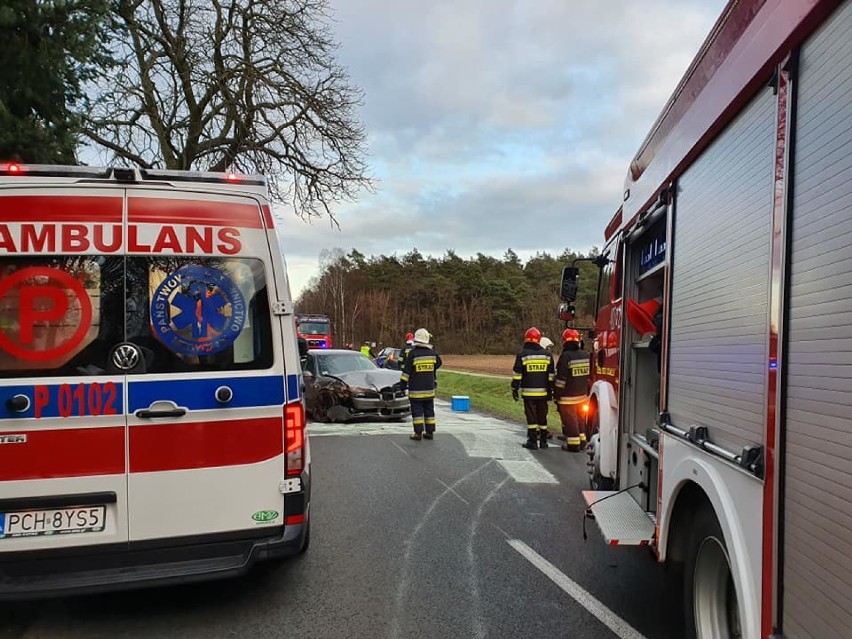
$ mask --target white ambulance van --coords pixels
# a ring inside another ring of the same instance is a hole
[[[309,543],[310,464],[292,300],[263,178],[190,172],[0,164],[0,600],[199,580],[243,574],[255,561],[303,552]]]

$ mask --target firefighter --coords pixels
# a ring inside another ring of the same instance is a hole
[[[436,372],[442,363],[440,355],[434,350],[431,341],[432,336],[424,327],[416,330],[413,336],[413,347],[405,358],[404,366],[399,385],[403,390],[408,389],[414,432],[409,437],[414,440],[433,439],[436,426],[434,403],[436,384]]]
[[[400,370],[404,370],[405,361],[408,354],[413,348],[414,334],[410,332],[405,335],[405,343],[401,349],[400,348],[400,353],[398,363]]]
[[[370,343],[369,341],[365,341],[363,345],[360,348],[360,352],[367,357],[372,359],[371,349],[370,347]]]
[[[531,327],[525,332],[523,348],[517,353],[513,369],[513,376],[511,384],[513,400],[518,401],[520,395],[524,401],[524,407],[527,424],[527,440],[522,446],[528,449],[548,448],[547,440],[548,436],[547,421],[548,404],[552,394],[552,387],[554,380],[554,364],[552,355],[540,345],[541,333],[537,328]]]
[[[555,400],[561,420],[564,439],[563,450],[577,453],[586,444],[585,419],[582,409],[588,398],[588,389],[590,361],[588,353],[580,349],[580,333],[572,328],[566,328],[562,335],[563,349],[556,366],[555,391]]]

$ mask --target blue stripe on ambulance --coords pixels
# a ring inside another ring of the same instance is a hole
[[[287,375],[287,390],[288,402],[297,401],[301,396],[301,375]]]
[[[129,380],[129,408],[131,412],[147,408],[154,402],[171,400],[179,406],[192,410],[232,408],[241,408],[284,405],[285,393],[283,375],[273,375],[258,377],[229,377],[225,378],[140,381]],[[215,397],[215,390],[222,386],[228,386],[233,392],[233,398],[226,404],[219,403]]]

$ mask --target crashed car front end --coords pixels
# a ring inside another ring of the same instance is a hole
[[[410,405],[406,391],[400,390],[397,384],[380,387],[374,386],[364,386],[349,384],[340,379],[330,377],[319,380],[317,397],[311,401],[309,409],[317,418],[333,422],[341,422],[363,417],[388,419],[403,418],[410,414]]]
[[[410,405],[406,391],[391,386],[380,389],[361,387],[350,387],[352,416],[401,417],[407,416],[410,412]]]

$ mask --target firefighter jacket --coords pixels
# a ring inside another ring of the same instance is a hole
[[[554,379],[554,364],[552,356],[549,352],[538,344],[533,342],[526,342],[521,350],[517,353],[513,369],[512,388],[519,389],[522,397],[547,399],[551,398],[551,392]]]
[[[416,345],[407,354],[404,361],[404,366],[400,381],[408,387],[409,398],[413,400],[422,399],[430,399],[435,397],[436,381],[436,372],[442,363],[440,356],[431,347]]]
[[[372,355],[370,346],[365,344],[365,345],[361,346],[360,349],[361,354],[362,354],[368,357],[372,358]]]
[[[413,349],[413,345],[406,343],[400,350],[400,354],[398,360],[399,369],[404,371],[405,362],[409,354]]]
[[[588,353],[577,346],[571,348],[570,346],[564,348],[559,357],[556,368],[555,391],[555,397],[558,404],[578,404],[587,400],[590,369],[590,357]]]

